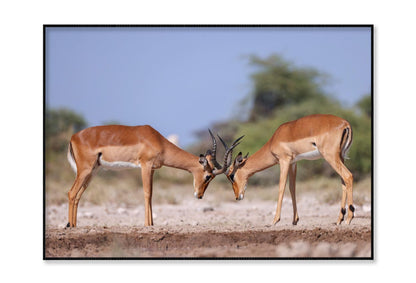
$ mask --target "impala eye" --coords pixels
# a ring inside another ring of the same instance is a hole
[[[211,175],[207,175],[205,178],[205,183],[209,181],[210,180],[212,176]]]

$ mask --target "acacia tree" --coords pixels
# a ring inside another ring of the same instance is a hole
[[[249,117],[249,121],[253,121],[259,118],[269,117],[276,109],[300,103],[306,100],[325,100],[327,99],[322,88],[328,80],[328,76],[312,68],[301,67],[297,67],[292,63],[277,55],[272,55],[264,59],[253,55],[250,58],[250,63],[257,71],[251,77],[254,83],[254,89],[250,96],[253,104]]]

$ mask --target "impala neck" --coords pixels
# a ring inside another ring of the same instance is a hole
[[[273,155],[270,149],[270,145],[268,141],[266,144],[251,156],[248,158],[244,166],[240,169],[239,170],[243,171],[245,175],[249,177],[257,172],[261,171],[270,167],[278,163],[278,159]]]
[[[163,155],[164,155],[163,165],[192,172],[195,167],[201,166],[199,163],[199,158],[196,156],[178,147],[171,142],[167,142],[165,148]]]

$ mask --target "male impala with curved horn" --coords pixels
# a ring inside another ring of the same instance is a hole
[[[289,187],[291,195],[294,215],[292,224],[296,225],[299,219],[297,211],[295,191],[295,183],[297,167],[296,162],[303,159],[313,160],[321,158],[324,158],[341,177],[343,195],[342,193],[341,208],[337,224],[339,224],[344,220],[346,200],[348,198],[348,216],[346,222],[349,224],[354,216],[353,195],[352,187],[353,181],[353,177],[351,173],[344,164],[344,160],[349,149],[352,143],[352,129],[348,121],[333,115],[329,115],[317,114],[304,117],[281,125],[266,144],[250,157],[243,157],[241,152],[237,155],[233,163],[226,174],[233,186],[234,193],[237,200],[242,200],[247,184],[248,178],[257,172],[261,171],[276,164],[280,164],[280,176],[277,208],[273,223],[276,224],[280,219],[283,196],[287,179],[287,175],[289,175]]]
[[[225,161],[223,167],[216,162],[216,143],[211,131],[210,133],[213,143],[212,150],[208,150],[206,154],[198,157],[181,149],[166,139],[157,131],[150,126],[134,126],[108,125],[87,128],[73,135],[69,144],[68,153],[68,160],[77,175],[74,184],[68,193],[69,205],[68,227],[75,227],[77,220],[77,207],[82,194],[86,189],[93,175],[100,167],[115,170],[130,168],[141,168],[145,205],[145,226],[153,225],[151,197],[152,199],[152,184],[154,170],[164,166],[172,167],[185,170],[192,173],[194,178],[194,194],[198,199],[202,197],[209,183],[216,175],[224,173],[228,168],[228,157],[234,147],[238,145],[238,138],[225,153]]]

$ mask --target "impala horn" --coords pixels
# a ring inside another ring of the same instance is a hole
[[[215,169],[220,169],[223,167],[217,162],[216,157],[216,153],[217,145],[216,140],[210,129],[208,129],[210,135],[212,140],[212,150],[208,150],[206,154],[207,155],[211,155],[211,159],[212,165],[213,165]]]
[[[244,137],[244,135],[235,140],[229,148],[228,147],[221,137],[218,134],[218,137],[223,145],[225,149],[224,162],[223,166],[217,167],[216,166],[212,173],[215,175],[218,175],[223,173],[227,171],[228,167],[231,165],[232,153],[233,149],[238,145],[240,144],[240,140]],[[215,139],[210,131],[210,133],[212,138],[214,141]]]

